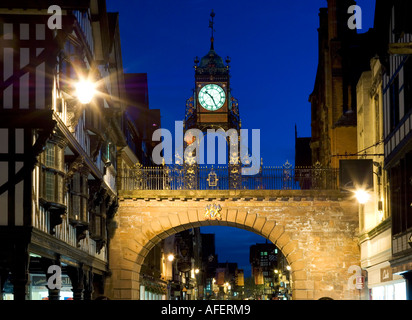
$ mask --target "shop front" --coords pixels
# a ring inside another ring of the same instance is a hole
[[[374,268],[371,268],[368,272],[369,300],[406,300],[406,283],[404,278],[400,275],[392,273],[392,269],[388,262],[379,265]]]
[[[30,274],[30,285],[29,290],[30,296],[30,300],[48,300],[49,292],[48,292],[46,276],[38,274]],[[67,275],[62,275],[61,283],[62,285],[60,292],[60,300],[73,300],[72,285],[70,279]]]
[[[49,300],[49,291],[47,287],[47,283],[46,276],[42,274],[30,274],[29,278],[28,287],[28,300]],[[62,279],[61,282],[62,286],[59,294],[60,296],[60,300],[73,300],[72,285],[70,279],[67,275],[62,275]],[[13,291],[13,286],[9,278],[5,284],[3,289],[2,298],[4,300],[14,300]]]

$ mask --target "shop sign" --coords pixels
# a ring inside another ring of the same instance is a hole
[[[39,276],[33,275],[31,278],[31,282],[32,286],[46,286],[47,284],[47,280],[45,276]],[[69,278],[69,277],[62,276],[61,282],[63,287],[71,287],[71,282]]]
[[[355,284],[356,289],[360,289],[358,290],[364,289],[365,285],[365,277],[363,276],[357,276],[356,279],[356,286]]]
[[[387,268],[382,268],[380,269],[381,281],[382,282],[392,281],[393,280],[392,269],[391,267],[385,267]]]

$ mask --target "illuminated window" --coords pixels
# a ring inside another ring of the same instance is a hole
[[[46,146],[45,150],[40,156],[40,169],[41,167],[40,176],[39,195],[42,200],[52,203],[64,204],[64,174],[63,170],[64,166],[64,162],[63,157],[64,151],[62,147],[56,144],[48,142]]]
[[[88,200],[87,177],[84,175],[77,172],[73,175],[70,185],[70,193],[69,200],[70,204],[69,209],[70,219],[77,221],[88,222],[88,211],[87,204]]]

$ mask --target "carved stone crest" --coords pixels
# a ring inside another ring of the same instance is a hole
[[[221,207],[219,204],[212,204],[205,207],[205,219],[208,220],[222,220],[221,214],[220,212],[222,208]]]

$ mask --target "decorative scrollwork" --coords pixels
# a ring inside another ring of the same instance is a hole
[[[185,164],[184,169],[183,178],[184,176],[185,185],[185,189],[192,190],[197,188],[197,165],[195,164],[191,165],[189,164]]]
[[[212,167],[210,172],[209,172],[207,180],[208,182],[208,186],[211,187],[216,187],[218,183],[219,180],[216,173]]]
[[[293,167],[292,164],[290,164],[288,160],[287,160],[285,164],[282,167],[282,189],[291,189],[293,173],[292,171]]]
[[[133,166],[133,170],[131,172],[132,177],[133,189],[139,190],[144,189],[143,182],[144,184],[144,172],[142,169],[143,167],[141,163],[137,163]]]

